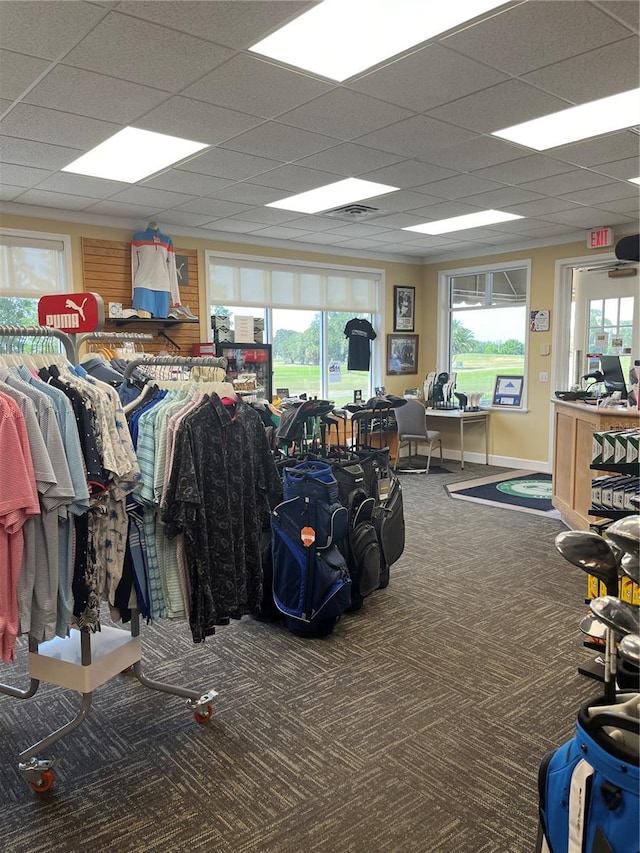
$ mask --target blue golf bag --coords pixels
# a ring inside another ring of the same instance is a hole
[[[536,853],[636,853],[640,852],[639,753],[639,719],[607,710],[597,712],[597,706],[604,704],[605,699],[584,705],[579,711],[575,736],[558,749],[546,755],[540,764],[538,777],[540,824]],[[618,703],[639,694],[620,693]]]
[[[285,500],[274,509],[271,519],[273,565],[273,596],[276,607],[284,615],[287,626],[292,632],[307,636],[322,636],[331,632],[341,615],[350,605],[351,580],[344,557],[337,544],[348,536],[348,510],[338,501],[338,487],[329,465],[318,461],[308,461],[285,469],[283,479],[283,495]]]

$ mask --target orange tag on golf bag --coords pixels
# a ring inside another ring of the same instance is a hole
[[[301,538],[303,543],[305,547],[310,547],[315,541],[315,530],[310,527],[303,527],[301,530]]]

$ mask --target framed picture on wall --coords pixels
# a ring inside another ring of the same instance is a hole
[[[176,254],[175,258],[178,282],[178,286],[187,286],[189,282],[189,259],[187,255],[182,255]]]
[[[515,408],[521,407],[524,378],[522,375],[498,375],[496,377],[492,403],[493,406],[497,406]]]
[[[394,375],[418,374],[418,354],[419,336],[416,334],[391,334],[387,336],[387,374]]]
[[[394,286],[394,331],[414,332],[415,328],[415,287]]]

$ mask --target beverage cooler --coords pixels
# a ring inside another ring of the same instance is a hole
[[[272,398],[272,346],[268,344],[247,343],[241,344],[224,342],[216,344],[216,356],[228,358],[227,376],[230,382],[236,380],[241,381],[243,376],[255,374],[257,387],[255,394],[258,400],[264,399],[270,402]],[[239,385],[239,390],[243,390],[242,385]]]

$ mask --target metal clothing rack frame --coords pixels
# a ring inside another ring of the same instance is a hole
[[[124,379],[127,380],[131,377],[137,367],[146,365],[151,366],[165,366],[189,368],[192,367],[212,367],[226,370],[229,360],[225,357],[199,356],[190,357],[170,356],[153,356],[151,357],[134,359],[128,362],[124,372]]]
[[[38,793],[48,791],[54,783],[54,767],[58,759],[37,758],[37,755],[80,726],[89,713],[94,689],[130,668],[140,683],[147,688],[185,698],[189,709],[198,723],[207,723],[213,712],[212,701],[218,694],[213,688],[205,693],[149,679],[142,671],[139,611],[131,609],[131,631],[104,625],[94,634],[87,629],[72,629],[69,638],[59,638],[40,644],[28,637],[30,684],[24,689],[0,683],[0,693],[20,699],[27,699],[34,696],[42,681],[75,690],[82,695],[81,705],[76,717],[20,753],[18,767],[31,788]],[[83,336],[83,340],[77,343],[66,333],[47,327],[0,326],[0,337],[48,337],[57,339],[64,347],[68,360],[73,364],[77,359],[77,346],[93,335]],[[222,367],[220,358],[201,358],[185,359],[165,357],[147,359],[135,359],[133,369],[141,362],[168,364],[177,362],[183,366],[201,365]],[[102,333],[122,339],[126,336],[115,333]]]

